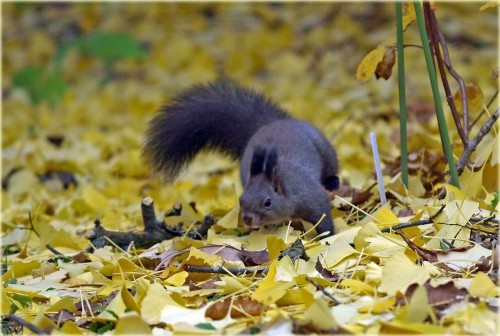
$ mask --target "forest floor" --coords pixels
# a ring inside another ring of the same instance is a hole
[[[26,328],[38,333],[132,332],[161,334],[182,333],[365,333],[498,334],[498,325],[498,169],[498,122],[482,140],[460,178],[460,189],[446,183],[448,178],[420,36],[414,22],[405,30],[405,55],[410,178],[406,189],[401,181],[397,67],[387,80],[369,76],[364,84],[355,75],[365,56],[378,47],[392,45],[396,42],[395,14],[393,3],[117,3],[2,3],[2,284],[1,299],[2,333],[14,333]],[[319,127],[335,147],[339,158],[341,187],[331,205],[337,234],[323,240],[284,225],[251,231],[238,224],[238,198],[241,193],[238,164],[218,155],[202,153],[176,183],[167,186],[151,176],[140,155],[148,119],[177,92],[194,84],[202,83],[226,76],[265,94],[295,116]],[[453,67],[467,83],[471,126],[471,140],[498,107],[498,6],[479,3],[438,3],[434,11],[447,42]],[[152,197],[159,216],[171,229],[186,232],[212,215],[215,223],[201,241],[183,234],[150,247],[116,245],[103,238],[88,241],[89,233],[97,230],[96,222],[112,232],[143,232],[143,197]],[[380,203],[369,133],[375,131],[381,158],[387,203]],[[464,149],[442,94],[454,155],[458,160]],[[411,223],[404,229],[392,228],[400,223]],[[192,271],[195,266],[204,267],[204,273]],[[454,95],[460,88],[452,83]]]

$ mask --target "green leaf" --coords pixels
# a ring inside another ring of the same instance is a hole
[[[114,326],[114,323],[109,322],[104,324],[105,323],[99,322],[93,322],[95,323],[91,323],[88,327],[89,330],[95,332],[99,334],[102,334],[107,331],[112,330]]]
[[[213,295],[210,299],[209,297],[208,302],[211,302],[219,299],[225,296],[226,295],[217,294]]]
[[[95,307],[95,311],[101,313],[99,312],[103,312],[105,310],[105,306],[100,305]]]
[[[116,32],[101,31],[93,34],[82,41],[80,45],[83,52],[98,57],[105,62],[111,61],[122,58],[128,58],[139,59],[145,57],[146,53],[137,41],[130,35],[126,33]]]
[[[118,314],[117,314],[113,311],[112,310],[108,310],[106,309],[105,311],[111,314],[115,319],[119,320],[119,318]]]
[[[199,323],[194,326],[200,329],[207,330],[216,330],[216,329],[212,324],[208,323]]]
[[[34,66],[27,66],[14,73],[12,82],[13,86],[27,90],[28,92],[40,81],[41,73],[41,68]]]
[[[55,103],[60,99],[67,89],[67,84],[64,78],[57,72],[52,72],[45,76],[42,73],[41,68],[34,66],[27,66],[15,73],[13,77],[12,84],[14,86],[25,90],[28,94],[33,103],[38,104],[43,101],[47,101],[50,103]]]
[[[260,328],[256,327],[251,327],[250,330],[250,334],[252,335],[259,334],[260,332]]]
[[[493,208],[496,208],[498,204],[500,199],[500,195],[499,191],[496,191],[494,194],[494,199],[493,199],[491,204]]]
[[[9,279],[3,282],[3,286],[5,287],[9,284],[17,284],[17,278],[13,278]]]
[[[446,244],[441,240],[440,239],[439,244],[441,249],[444,250],[450,249],[448,248],[450,247]]]
[[[27,296],[16,294],[15,293],[12,297],[12,299],[18,301],[24,308],[28,308],[30,303],[33,301],[32,298],[31,298]]]
[[[99,328],[98,328],[97,332],[98,334],[102,334],[113,329],[115,325],[113,324],[115,323],[108,322],[103,326]]]
[[[58,101],[64,94],[67,88],[67,84],[64,78],[60,74],[56,73],[51,73],[45,78],[39,81],[37,86],[33,89],[32,98],[35,104],[37,104],[43,101],[47,101],[50,103],[54,103]]]

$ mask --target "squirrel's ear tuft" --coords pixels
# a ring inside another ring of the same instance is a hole
[[[268,180],[272,182],[276,180],[277,168],[278,157],[277,150],[275,147],[268,149],[262,148],[264,147],[257,146],[254,150],[252,157],[250,171],[250,176],[255,176],[263,173]]]
[[[255,176],[263,172],[264,170],[264,166],[266,158],[266,153],[267,153],[266,149],[263,148],[259,146],[254,149],[254,150],[251,162],[250,172],[250,176]]]

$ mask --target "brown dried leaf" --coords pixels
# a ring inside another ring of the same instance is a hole
[[[334,273],[333,273],[329,270],[323,267],[319,259],[316,263],[315,268],[325,279],[335,282],[340,280],[340,276],[338,274]]]
[[[381,77],[387,80],[391,76],[392,72],[392,69],[396,61],[396,47],[394,46],[386,46],[383,58],[381,62],[379,62],[375,71],[375,75],[378,80]]]
[[[427,290],[429,300],[429,304],[434,304],[437,310],[442,310],[448,307],[454,303],[463,301],[469,292],[464,288],[457,288],[452,280],[445,284],[433,287],[428,280],[424,285]],[[414,284],[409,287],[406,292],[405,295],[408,301],[412,297],[414,292],[418,285]],[[398,298],[397,305],[404,305],[404,300]]]
[[[422,123],[428,123],[434,118],[435,114],[435,108],[433,104],[428,102],[422,101],[417,101],[408,105],[408,115],[410,118],[414,118],[417,122]]]
[[[224,318],[228,313],[230,307],[232,302],[231,317],[234,318],[239,318],[249,316],[257,316],[261,314],[265,306],[257,301],[254,300],[249,297],[240,297],[235,298],[229,297],[223,300],[224,301],[219,301],[211,305],[205,312],[205,316],[210,318],[214,320],[220,320]]]
[[[484,94],[480,87],[473,83],[466,83],[466,90],[468,106],[468,114],[476,114],[482,111],[483,107],[484,98]],[[454,95],[454,102],[456,106],[457,110],[460,114],[463,113],[462,104],[462,94],[459,88]]]
[[[345,185],[341,185],[338,189],[331,193],[334,195],[337,195],[343,198],[347,197],[351,197],[352,198],[350,202],[354,205],[356,206],[360,205],[364,203],[369,199],[372,194],[372,192],[370,191],[373,186],[371,186],[364,190],[362,190]]]
[[[269,261],[269,254],[267,250],[255,251],[249,251],[243,250],[238,253],[238,255],[239,259],[243,262],[245,266],[256,266],[261,265]]]

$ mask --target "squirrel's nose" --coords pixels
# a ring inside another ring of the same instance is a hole
[[[243,220],[246,225],[250,225],[252,224],[253,216],[252,216],[248,214],[243,214]]]

